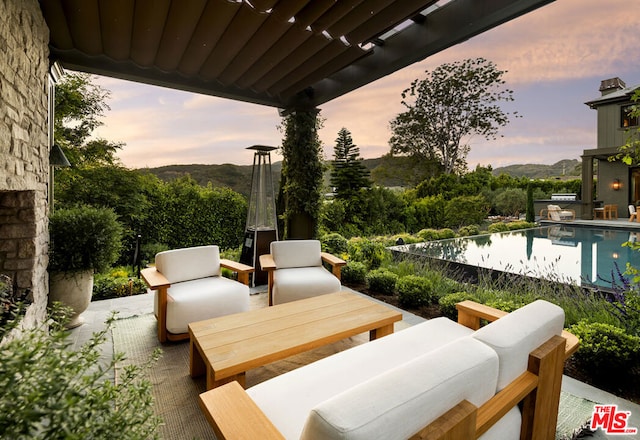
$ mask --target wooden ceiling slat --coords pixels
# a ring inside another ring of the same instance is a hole
[[[176,70],[190,41],[205,8],[207,0],[191,0],[188,2],[182,2],[172,1],[158,50],[156,55],[154,64],[163,71]]]
[[[296,21],[300,26],[305,28],[310,26],[331,8],[336,2],[336,0],[315,0],[312,2],[308,2],[304,9],[296,15]]]
[[[349,66],[361,58],[370,54],[372,51],[364,51],[357,47],[352,46],[338,56],[297,83],[292,83],[286,89],[276,92],[285,100],[287,100],[294,95],[308,87],[308,84],[313,84]]]
[[[369,41],[392,28],[405,20],[414,16],[431,5],[437,2],[437,0],[405,0],[396,2],[360,26],[349,32],[345,35],[348,41],[353,44],[357,44]]]
[[[73,41],[69,29],[65,13],[62,4],[58,1],[44,1],[40,3],[44,18],[48,24],[50,32],[50,44],[55,47],[62,50],[69,50],[74,48]]]
[[[228,65],[240,51],[249,40],[254,33],[263,23],[268,18],[268,14],[255,12],[251,7],[242,4],[237,13],[213,50],[201,68],[199,73],[201,77],[207,80],[215,79]]]
[[[301,0],[284,0],[279,2],[262,25],[255,33],[240,52],[221,74],[219,75],[218,80],[222,85],[230,85],[240,77],[268,51],[284,34],[292,25],[288,20],[293,16],[304,6],[305,1]]]
[[[368,0],[354,8],[347,14],[328,28],[328,32],[335,38],[339,38],[377,15],[388,6],[393,3],[393,0]]]
[[[240,7],[240,3],[233,3],[226,0],[210,0],[202,14],[201,18],[185,51],[178,67],[178,71],[186,76],[196,75],[215,47],[227,28]]]
[[[287,88],[313,73],[316,70],[329,63],[349,48],[338,40],[333,40],[316,54],[298,67],[268,88],[267,91],[270,95],[275,96],[281,91]]]
[[[134,3],[127,0],[100,0],[99,5],[102,36],[102,42],[104,49],[105,55],[122,62],[130,57],[131,39],[133,27]]]
[[[323,32],[346,15],[365,0],[340,0],[331,8],[311,25],[312,29],[317,33]]]
[[[98,6],[97,0],[65,0],[63,4],[69,28],[75,47],[82,52],[88,55],[98,55],[102,53],[103,49],[101,40],[99,7]]]
[[[265,12],[274,7],[278,1],[279,0],[248,0],[254,7],[256,11],[261,12]]]
[[[286,56],[286,63],[279,63],[265,75],[253,84],[251,88],[257,92],[263,92],[304,63],[316,56],[316,54],[329,44],[332,41],[321,35],[314,35],[308,39],[299,47]]]
[[[235,58],[219,76],[218,81],[225,85],[230,85],[243,75],[254,64],[283,36],[292,25],[291,23],[281,21],[276,16],[271,15]]]
[[[313,35],[313,33],[295,25],[290,28],[280,40],[273,46],[243,75],[235,82],[236,86],[243,88],[248,88],[263,76],[270,70],[280,63],[293,51]]]
[[[134,24],[132,36],[131,57],[132,61],[141,66],[146,67],[151,67],[155,59],[162,36],[164,26],[170,6],[171,0],[137,0],[135,3]]]

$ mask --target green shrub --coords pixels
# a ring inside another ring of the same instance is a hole
[[[147,287],[144,281],[135,277],[131,277],[125,272],[124,276],[114,276],[111,274],[96,274],[94,277],[94,282],[92,298],[94,300],[99,300],[143,294],[147,292]]]
[[[442,224],[449,227],[458,228],[465,225],[481,223],[488,215],[490,208],[489,203],[485,197],[481,195],[476,195],[472,196],[460,196],[452,198],[446,202],[445,211],[445,220]]]
[[[575,361],[583,368],[596,376],[603,375],[614,375],[624,371],[632,365],[636,365],[640,358],[640,337],[628,334],[624,329],[607,324],[583,320],[578,323],[569,327],[570,332],[580,339],[580,345],[578,350],[574,355]]]
[[[0,352],[0,363],[2,370],[0,377],[0,430],[2,438],[21,439],[157,439],[160,419],[154,415],[151,383],[142,377],[159,355],[156,351],[150,361],[143,366],[129,365],[122,368],[123,354],[117,354],[107,363],[102,362],[102,347],[114,321],[112,317],[103,331],[93,334],[90,340],[77,350],[70,349],[72,342],[61,324],[52,325],[49,330],[44,327],[24,330],[20,336],[4,343]],[[117,363],[119,368],[117,385],[111,380]]]
[[[396,288],[398,292],[400,304],[406,307],[418,307],[430,304],[434,298],[432,281],[428,278],[415,275],[409,275],[399,279],[396,284]]]
[[[519,221],[515,221],[507,223],[506,224],[507,228],[509,231],[525,229],[536,227],[534,223],[518,220]]]
[[[365,264],[361,262],[349,261],[346,265],[342,267],[341,274],[341,278],[344,284],[360,284],[365,283],[366,279],[367,269]]]
[[[121,241],[123,230],[112,209],[104,208],[94,208],[86,206],[82,206],[74,208],[56,210],[50,217],[50,229],[49,270],[65,272],[80,271],[92,269],[97,272],[104,271],[118,259],[122,245]]]
[[[442,314],[452,320],[457,321],[457,313],[456,304],[466,300],[470,300],[478,302],[477,298],[474,294],[467,292],[462,291],[453,293],[443,296],[439,300],[440,310]]]
[[[320,238],[321,243],[323,251],[330,253],[337,256],[340,256],[348,252],[348,243],[347,239],[338,233],[330,233]]]
[[[528,303],[511,299],[493,299],[486,302],[487,306],[510,313],[522,307]]]
[[[365,277],[368,288],[373,291],[383,294],[390,295],[394,293],[396,284],[398,277],[397,275],[386,269],[376,269],[369,272]]]
[[[458,235],[462,237],[478,235],[480,232],[479,226],[477,225],[469,225],[461,227],[458,231]]]
[[[390,251],[381,242],[359,237],[354,237],[348,241],[348,252],[350,260],[355,261],[363,262],[367,267],[370,270],[379,268],[385,261],[390,261],[391,257]]]
[[[438,239],[446,239],[455,238],[456,236],[455,232],[452,229],[448,228],[444,228],[439,230],[438,231]]]
[[[496,211],[501,215],[508,216],[517,216],[526,210],[527,198],[526,193],[524,190],[517,188],[508,188],[496,195],[494,202]]]
[[[440,237],[439,233],[436,229],[426,228],[428,229],[423,229],[417,232],[416,235],[420,238],[425,241],[429,241],[438,240]]]
[[[488,226],[488,232],[490,233],[503,232],[508,231],[508,228],[506,224],[502,222],[495,222],[497,223],[493,223]]]

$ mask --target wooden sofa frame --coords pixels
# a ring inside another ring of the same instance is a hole
[[[272,254],[264,254],[259,257],[260,266],[262,270],[268,272],[268,305],[273,306],[273,298],[272,291],[274,272],[276,269],[276,265]],[[339,280],[341,279],[341,269],[347,262],[338,257],[326,252],[321,252],[321,257],[322,261],[330,266],[332,274]]]
[[[158,323],[158,338],[160,342],[173,341],[177,341],[189,339],[189,332],[176,334],[168,332],[166,328],[167,303],[168,299],[168,290],[172,285],[165,276],[154,267],[149,267],[141,270],[141,275],[151,290],[158,290],[158,313],[157,317]],[[245,285],[249,286],[249,275],[254,271],[254,267],[226,259],[220,259],[220,267],[228,269],[237,274],[237,280]]]
[[[557,420],[564,362],[578,349],[579,339],[570,333],[563,331],[562,336],[553,336],[529,355],[528,370],[479,408],[464,400],[416,434],[410,439],[439,439],[444,440],[475,439],[483,434],[517,404],[522,404],[522,415],[521,440],[554,440],[556,424],[549,421]],[[219,440],[246,438],[259,438],[265,440],[283,440],[283,436],[236,381],[201,394],[199,400],[200,406]],[[480,327],[481,320],[494,321],[508,313],[471,301],[464,301],[457,304],[459,323],[475,330]]]

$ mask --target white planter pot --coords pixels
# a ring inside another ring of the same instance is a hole
[[[87,309],[91,301],[93,285],[93,270],[88,270],[79,272],[56,272],[50,273],[49,286],[49,304],[56,302],[60,302],[74,310],[69,322],[66,328],[73,328],[82,324],[83,320],[80,315]]]

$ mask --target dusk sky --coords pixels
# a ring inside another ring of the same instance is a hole
[[[331,159],[338,130],[347,127],[363,158],[378,157],[389,152],[390,122],[402,110],[401,93],[415,79],[424,79],[424,72],[445,63],[480,57],[493,61],[505,74],[506,86],[514,91],[515,101],[504,109],[522,114],[501,131],[503,137],[489,142],[477,136],[469,141],[471,150],[466,161],[472,170],[477,164],[498,167],[511,164],[532,163],[551,164],[563,159],[579,159],[582,150],[596,148],[596,112],[583,103],[601,95],[598,90],[601,80],[619,76],[629,86],[640,86],[640,15],[634,2],[627,0],[558,0],[535,11],[325,104],[320,108],[325,124],[320,134],[326,159]],[[111,92],[110,107],[96,135],[127,144],[119,154],[123,164],[130,168],[153,167],[175,164],[251,164],[254,156],[246,147],[257,144],[279,146],[283,135],[278,129],[281,119],[274,108],[102,77],[98,77],[97,83]],[[282,160],[275,151],[271,161]]]

